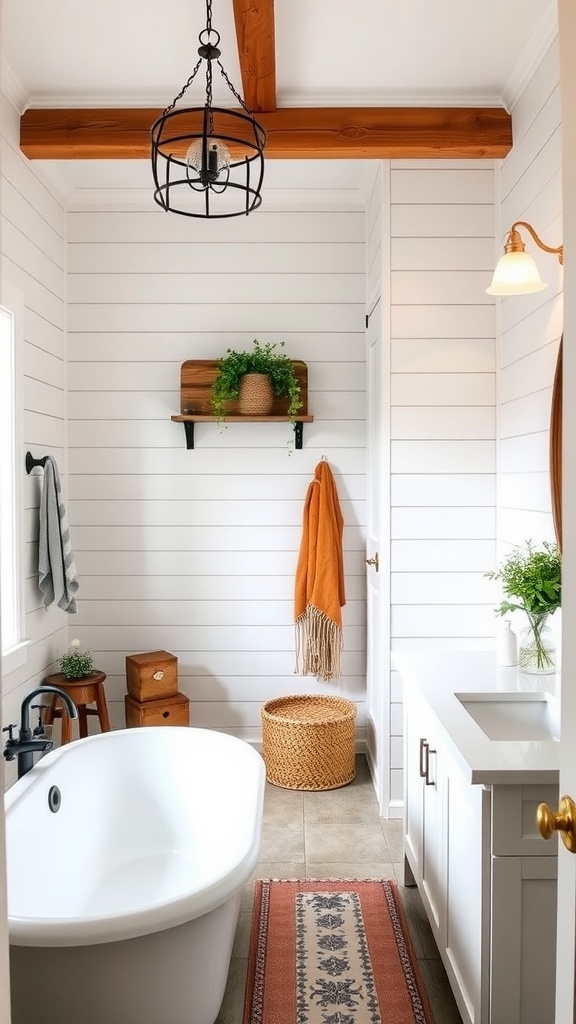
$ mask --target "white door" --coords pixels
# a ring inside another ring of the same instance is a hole
[[[366,711],[367,743],[372,772],[381,814],[387,816],[388,797],[389,729],[387,709],[389,705],[388,692],[388,644],[383,625],[385,593],[385,579],[388,574],[387,560],[383,558],[382,543],[382,524],[384,475],[382,467],[382,451],[384,438],[382,340],[381,321],[381,299],[374,306],[367,324],[367,422],[368,426],[367,505],[366,583],[367,587],[367,682]]]
[[[368,747],[380,813],[384,817],[392,817],[402,813],[402,794],[390,793],[390,717],[389,616],[389,345],[386,316],[387,304],[381,295],[372,305],[367,325],[366,351],[368,406],[366,419],[368,433],[366,563],[367,634],[366,701],[366,727]]]
[[[563,132],[563,240],[565,251],[564,291],[563,399],[563,582],[562,605],[563,628],[561,685],[562,723],[560,794],[567,794],[576,800],[576,465],[576,263],[576,5],[573,0],[558,0],[559,14]],[[558,866],[558,907],[556,1005],[556,1024],[572,1024],[575,1018],[576,856],[567,852],[560,842]]]

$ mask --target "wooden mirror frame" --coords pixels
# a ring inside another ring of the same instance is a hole
[[[561,336],[552,391],[551,415],[550,422],[550,478],[552,513],[557,544],[561,553],[562,550],[562,362],[563,335]]]

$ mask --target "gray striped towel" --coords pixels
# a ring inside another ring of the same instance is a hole
[[[70,613],[76,613],[77,609],[75,597],[79,584],[71,546],[70,535],[65,507],[62,499],[59,473],[56,461],[52,456],[47,456],[45,466],[39,516],[39,548],[38,565],[39,587],[43,595],[43,601],[45,608],[55,601],[60,608]]]

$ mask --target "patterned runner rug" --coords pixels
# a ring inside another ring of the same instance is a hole
[[[314,880],[261,880],[256,883],[244,1016],[244,1024],[435,1024],[419,972],[396,884],[389,880],[318,881]]]

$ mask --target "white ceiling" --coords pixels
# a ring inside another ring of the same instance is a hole
[[[275,0],[277,106],[482,106],[511,104],[557,31],[556,0],[320,0]],[[197,60],[198,35],[205,23],[205,0],[2,0],[2,49],[4,81],[18,107],[167,106],[186,82]],[[62,186],[84,190],[148,185],[149,171],[145,161],[62,161],[49,169]],[[235,39],[231,0],[213,0],[212,26],[221,33],[222,62],[238,92],[242,89]],[[312,161],[268,161],[266,186],[278,188],[318,185],[318,166]],[[355,162],[327,161],[319,177],[339,190],[358,178]],[[203,74],[186,95],[192,105],[203,101]],[[215,101],[229,104],[230,94],[215,85]]]

